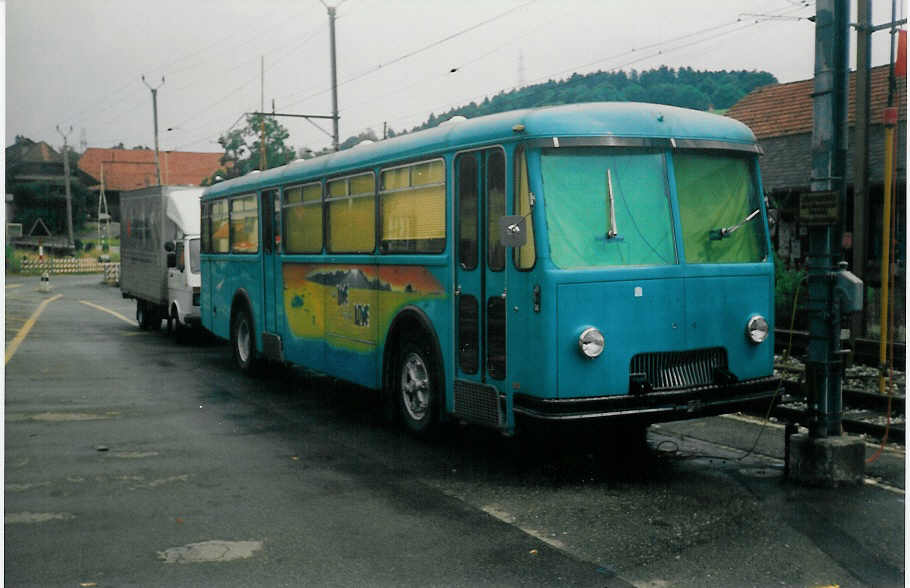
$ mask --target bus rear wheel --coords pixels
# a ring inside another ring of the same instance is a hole
[[[252,320],[249,313],[246,309],[240,309],[235,314],[231,323],[231,341],[234,360],[239,369],[245,373],[250,374],[254,373],[257,364],[255,338]]]
[[[413,342],[406,342],[400,349],[396,364],[396,369],[392,383],[397,396],[401,416],[406,428],[417,435],[427,437],[432,436],[438,430],[439,414],[439,403],[438,376],[432,354],[423,347]]]

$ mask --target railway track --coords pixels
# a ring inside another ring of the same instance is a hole
[[[805,354],[809,339],[809,333],[805,331],[782,329],[775,329],[775,347],[778,352],[783,352],[787,347],[792,345],[790,356],[801,356]],[[879,365],[880,341],[871,339],[856,339],[854,343],[853,356],[853,362],[860,364],[874,366]],[[895,341],[893,352],[895,358],[905,358],[906,348],[905,343]]]
[[[905,413],[906,399],[903,389],[897,394],[892,389],[892,396],[879,394],[877,387],[877,376],[871,375],[866,369],[866,373],[848,373],[843,387],[844,401],[844,413],[842,419],[844,432],[867,435],[871,440],[881,440],[887,434],[888,441],[905,445]],[[776,364],[775,369],[783,378],[783,395],[778,401],[771,414],[781,421],[799,423],[805,425],[807,421],[806,412],[806,395],[803,368],[791,360],[790,364]],[[898,381],[902,385],[903,379],[902,374]],[[890,424],[888,417],[890,409]]]

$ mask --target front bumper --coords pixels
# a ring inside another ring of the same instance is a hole
[[[650,423],[679,420],[735,412],[764,403],[764,409],[775,396],[780,385],[780,378],[771,376],[721,385],[709,385],[678,390],[656,391],[642,394],[571,398],[567,399],[548,399],[516,394],[513,399],[514,414],[538,420],[559,421],[593,419],[611,420],[611,419],[634,420]]]

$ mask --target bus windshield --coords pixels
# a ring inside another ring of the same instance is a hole
[[[546,149],[542,152],[541,166],[552,263],[563,269],[590,267],[676,264],[676,254],[667,186],[665,158],[661,153],[612,149],[600,147]]]
[[[750,159],[730,154],[683,152],[674,154],[674,167],[682,228],[683,245],[687,263],[746,263],[763,261],[766,257],[765,232],[757,190]]]

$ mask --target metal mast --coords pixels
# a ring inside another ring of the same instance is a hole
[[[156,87],[152,87],[146,80],[144,74],[141,78],[143,82],[150,90],[152,95],[153,105],[154,142],[155,146],[155,161],[157,185],[161,186],[161,176],[159,160],[158,122],[157,111],[157,90],[166,82],[163,75],[161,79],[161,83]]]

